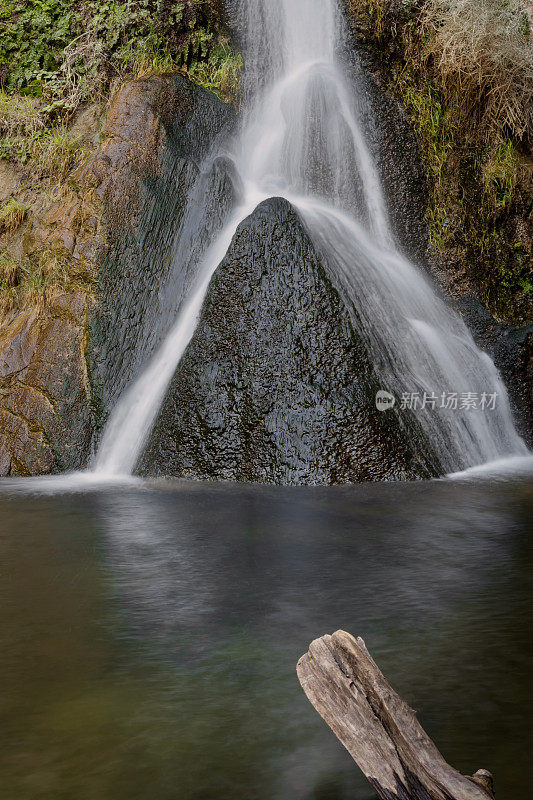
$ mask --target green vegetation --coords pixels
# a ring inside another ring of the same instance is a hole
[[[0,91],[0,131],[3,136],[12,136],[17,133],[21,132],[27,135],[31,135],[40,129],[43,124],[42,118],[36,105],[32,98],[6,94],[4,91]]]
[[[239,97],[240,85],[240,76],[243,66],[242,56],[227,42],[221,42],[210,49],[209,58],[194,60],[186,72],[193,82],[197,83],[212,91],[227,102]]]
[[[525,0],[348,0],[359,38],[369,46],[390,91],[398,98],[410,116],[419,141],[426,166],[430,193],[427,220],[433,246],[445,264],[461,261],[479,287],[480,297],[497,317],[516,323],[525,322],[531,315],[530,300],[532,291],[531,256],[526,237],[517,234],[513,220],[531,218],[531,201],[527,167],[528,141],[533,133],[533,46]]]
[[[0,158],[24,164],[31,160],[38,171],[55,180],[63,181],[70,167],[81,159],[76,155],[77,143],[69,134],[68,125],[80,103],[105,97],[115,85],[126,78],[181,71],[228,102],[238,100],[242,60],[224,32],[212,0],[125,0],[4,0],[0,6]]]
[[[35,150],[40,170],[43,174],[63,182],[75,164],[79,164],[84,158],[86,154],[78,139],[72,135],[66,126],[62,125],[46,131],[37,141]]]
[[[238,92],[240,59],[222,28],[215,4],[209,0],[126,0],[122,3],[115,0],[4,0],[0,10],[0,83],[7,92],[42,99],[45,113],[72,112],[80,102],[94,97],[97,92],[106,91],[112,80],[127,74],[183,70],[203,81],[205,77],[211,89],[219,93],[226,99],[233,99]]]

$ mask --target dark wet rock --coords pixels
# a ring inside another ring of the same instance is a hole
[[[410,259],[416,263],[425,265],[430,244],[428,231],[425,219],[428,197],[426,178],[417,141],[411,126],[399,104],[381,90],[373,77],[369,75],[366,80],[374,117],[374,124],[378,125],[377,136],[377,163],[388,207],[392,228],[401,248]]]
[[[187,199],[215,139],[233,120],[234,112],[213,95],[178,74],[129,82],[118,93],[110,110],[104,132],[104,143],[97,158],[88,165],[87,174],[103,204],[103,245],[100,255],[100,303],[91,325],[92,380],[104,416],[166,331],[170,309],[165,306],[173,253],[181,235]],[[231,185],[224,166],[218,163],[212,167],[206,188],[211,204],[210,224],[214,230],[220,225],[231,199]],[[173,288],[175,297],[179,295],[187,275],[181,275]],[[209,232],[198,230],[197,237],[207,236]]]
[[[239,227],[227,255],[213,277],[197,329],[173,379],[140,467],[144,474],[281,483],[329,484],[371,480],[416,478],[432,472],[415,453],[394,412],[377,412],[374,399],[379,386],[365,347],[355,333],[348,314],[296,211],[284,200],[267,200]]]
[[[466,297],[458,300],[456,304],[458,309],[471,331],[478,346],[492,357],[508,389],[514,419],[518,430],[529,446],[533,448],[533,325],[517,329],[510,328],[497,322],[476,297]]]

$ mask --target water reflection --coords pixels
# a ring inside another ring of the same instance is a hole
[[[413,706],[447,758],[464,772],[487,766],[496,774],[500,797],[528,798],[524,777],[532,742],[528,721],[530,709],[532,566],[530,536],[533,502],[532,484],[487,485],[437,483],[328,489],[291,489],[173,484],[25,500],[4,498],[0,539],[5,571],[0,607],[5,655],[0,664],[5,741],[0,751],[0,796],[8,798],[95,798],[169,800],[264,800],[368,800],[374,795],[300,691],[293,669],[313,637],[340,627],[364,636],[386,675]]]

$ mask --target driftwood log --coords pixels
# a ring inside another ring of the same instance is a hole
[[[494,800],[492,777],[488,771],[480,770],[472,777],[463,776],[447,763],[419,723],[413,710],[399,697],[386,680],[369,653],[362,638],[356,639],[342,630],[313,641],[308,652],[298,661],[297,674],[307,697],[357,763],[382,800]]]

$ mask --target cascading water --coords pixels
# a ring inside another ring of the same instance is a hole
[[[229,10],[242,32],[246,66],[245,86],[246,108],[239,133],[226,154],[235,165],[241,199],[223,229],[196,264],[195,279],[181,300],[175,323],[146,368],[120,398],[105,429],[94,466],[95,473],[116,475],[132,473],[174,372],[194,332],[210,279],[226,252],[238,226],[266,197],[283,196],[296,207],[340,288],[347,306],[352,306],[354,323],[360,326],[384,389],[398,396],[404,393],[497,395],[496,409],[483,411],[434,408],[431,402],[416,414],[446,470],[453,471],[512,455],[527,455],[527,449],[514,428],[505,389],[491,359],[477,349],[462,320],[440,300],[419,269],[402,256],[394,241],[378,173],[363,132],[360,94],[338,54],[343,41],[343,23],[337,0],[232,0]],[[174,270],[190,269],[190,258],[177,251]]]

